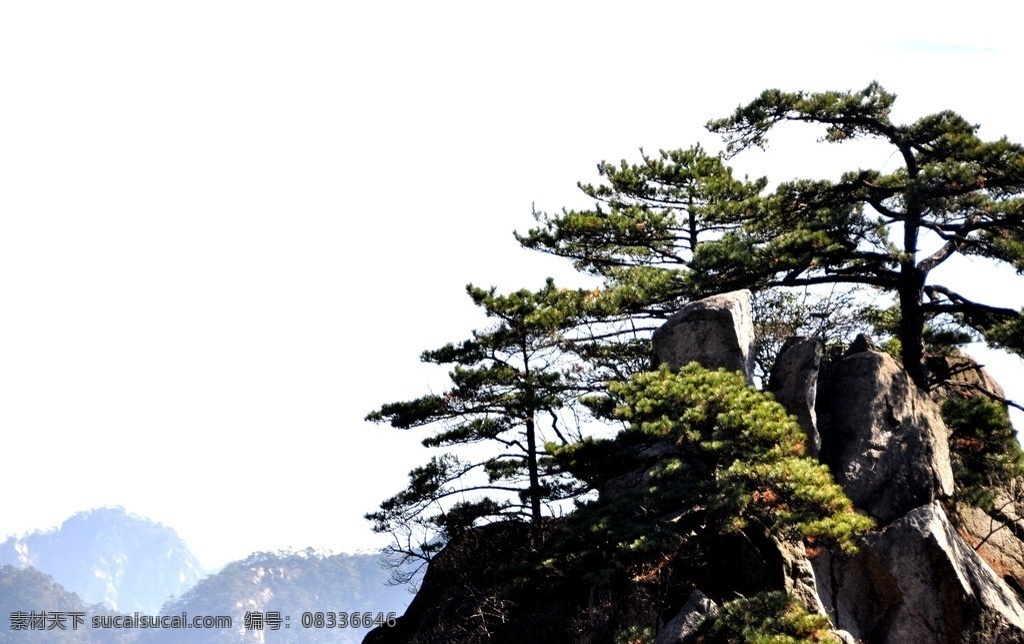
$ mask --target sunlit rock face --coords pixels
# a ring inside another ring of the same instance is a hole
[[[826,553],[814,560],[820,595],[837,625],[861,641],[891,644],[910,642],[1005,642],[1009,643],[1024,642],[1024,612],[1019,595],[997,576],[978,554],[961,539],[937,501],[911,511],[865,539],[859,555],[851,559],[836,558]]]
[[[688,304],[654,332],[652,340],[654,354],[653,361],[655,367],[665,363],[673,368],[680,368],[691,362],[696,362],[710,369],[723,368],[742,372],[750,383],[754,383],[754,336],[751,307],[751,293],[747,289],[714,296]]]
[[[881,351],[866,349],[848,355],[834,367],[823,399],[818,407],[822,441],[821,460],[830,466],[834,476],[858,509],[866,512],[883,525],[913,509],[953,494],[953,479],[945,427],[937,404],[924,392],[917,388],[893,357]]]

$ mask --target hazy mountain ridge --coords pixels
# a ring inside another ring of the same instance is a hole
[[[299,552],[259,552],[200,579],[200,567],[188,547],[173,530],[115,507],[78,513],[53,530],[9,538],[0,544],[0,642],[74,642],[83,644],[125,642],[145,644],[175,642],[223,643],[246,642],[356,642],[365,635],[367,629],[303,626],[303,613],[401,613],[412,597],[406,588],[387,585],[391,573],[380,565],[380,554],[328,554],[309,549]],[[231,629],[194,629],[92,628],[92,616],[138,613],[145,616],[231,616]],[[28,629],[12,632],[11,614],[16,612],[85,613],[84,624],[68,631]],[[280,613],[283,623],[280,631],[245,629],[245,613]]]
[[[0,643],[25,644],[49,642],[64,642],[78,644],[108,644],[126,642],[129,638],[126,631],[101,630],[89,628],[88,620],[92,614],[108,614],[109,610],[100,605],[88,605],[75,593],[71,592],[55,581],[53,577],[32,567],[20,568],[4,564],[0,569]],[[12,630],[15,613],[40,613],[44,611],[49,614],[64,613],[66,618],[64,631],[57,628],[45,630],[30,628]],[[70,613],[80,613],[84,615],[82,624],[74,629]]]
[[[85,602],[105,605],[112,609],[130,613],[135,611],[156,613],[166,601],[187,591],[203,576],[203,570],[188,546],[170,527],[130,514],[120,507],[96,509],[75,514],[54,530],[30,533],[21,537],[10,537],[0,545],[0,565],[7,564],[22,568],[30,566],[53,576],[61,585],[78,593]]]
[[[174,615],[184,612],[190,615],[231,615],[234,627],[229,631],[201,631],[201,641],[192,636],[183,638],[181,631],[163,631],[150,633],[145,642],[247,642],[252,641],[309,643],[320,642],[358,642],[365,634],[367,629],[303,626],[302,613],[393,613],[400,614],[412,597],[405,587],[388,586],[389,571],[381,567],[379,554],[327,555],[307,551],[295,553],[256,553],[243,560],[230,563],[219,572],[203,580],[181,597],[164,606],[163,614]],[[279,613],[282,620],[281,629],[244,630],[246,611],[260,614]]]

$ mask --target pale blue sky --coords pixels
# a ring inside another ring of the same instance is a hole
[[[41,1],[0,6],[0,341],[0,419],[7,457],[1,473],[0,536],[55,525],[77,510],[115,504],[178,529],[204,563],[214,567],[258,549],[321,547],[350,550],[378,545],[361,515],[404,485],[406,471],[428,458],[417,440],[361,421],[376,405],[444,386],[444,373],[417,363],[420,351],[466,335],[481,320],[462,291],[465,282],[513,288],[538,286],[548,274],[567,282],[577,279],[562,261],[519,250],[510,232],[529,227],[531,203],[546,211],[583,203],[574,183],[594,180],[596,161],[635,156],[637,150],[715,143],[701,127],[765,89],[859,89],[875,78],[899,95],[898,120],[952,107],[982,126],[982,135],[1024,141],[1017,84],[1008,74],[1023,62],[1015,20],[996,2],[930,3],[925,15],[882,1],[831,8],[821,3],[742,3],[694,10],[679,2],[435,3]],[[776,179],[885,163],[887,152],[838,148],[825,152],[807,136],[783,135],[769,153],[738,158],[739,168]],[[979,267],[963,274],[995,300],[1021,305],[1021,290]],[[1008,362],[1004,385],[1024,399],[1018,362]]]

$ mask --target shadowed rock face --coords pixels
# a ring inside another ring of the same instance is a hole
[[[953,483],[946,432],[938,407],[932,399],[913,384],[908,375],[890,355],[879,351],[866,350],[846,356],[835,368],[827,387],[827,394],[818,407],[822,444],[821,459],[830,466],[835,477],[857,508],[867,513],[884,525],[915,508],[952,495]]]
[[[675,370],[695,361],[709,369],[723,368],[742,372],[749,382],[753,384],[754,366],[754,338],[751,308],[751,293],[747,289],[714,296],[688,304],[655,331],[652,338],[654,368],[666,363]]]
[[[686,603],[675,617],[667,623],[662,631],[657,637],[656,644],[675,644],[679,642],[692,642],[701,623],[707,617],[716,615],[719,611],[717,604],[699,590],[694,590]]]

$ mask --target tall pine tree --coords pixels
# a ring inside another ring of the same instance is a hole
[[[605,185],[580,187],[599,202],[593,210],[536,215],[540,225],[518,237],[525,246],[568,257],[582,270],[606,277],[608,309],[661,318],[685,300],[740,288],[764,289],[828,285],[868,287],[892,294],[898,311],[897,334],[904,364],[918,385],[929,386],[923,351],[926,329],[934,323],[949,331],[974,330],[992,345],[1024,354],[1024,314],[1016,309],[981,302],[936,281],[934,270],[959,254],[1011,265],[1024,273],[1024,147],[1006,140],[982,141],[976,127],[951,110],[928,115],[908,124],[895,124],[889,116],[895,97],[875,83],[858,92],[789,93],[771,89],[730,116],[707,124],[727,142],[726,157],[712,156],[698,147],[643,158],[642,164],[600,164]],[[748,181],[734,178],[724,159],[749,147],[766,145],[768,132],[783,121],[822,126],[826,143],[871,138],[891,145],[900,166],[892,170],[855,169],[834,180],[789,180],[767,194],[765,180]]]
[[[422,361],[450,366],[451,388],[440,394],[428,394],[410,401],[388,403],[368,415],[366,420],[388,423],[401,430],[429,426],[436,431],[422,441],[426,447],[455,449],[474,444],[487,444],[487,449],[470,452],[471,457],[451,451],[432,458],[428,464],[412,471],[408,488],[383,502],[378,511],[368,515],[377,532],[392,534],[396,539],[393,550],[408,557],[426,558],[448,537],[482,521],[525,518],[530,522],[535,543],[540,540],[545,503],[571,497],[580,490],[578,484],[549,468],[543,452],[546,439],[565,444],[577,437],[560,424],[562,408],[576,400],[581,387],[579,363],[566,358],[567,332],[579,325],[591,296],[585,291],[559,289],[550,279],[540,291],[521,290],[505,295],[470,285],[466,291],[495,323],[491,328],[473,333],[472,338],[422,353]],[[551,430],[542,432],[541,421]]]
[[[688,149],[663,150],[654,156],[642,152],[640,164],[600,162],[597,168],[603,184],[579,184],[580,189],[597,202],[590,210],[565,210],[555,216],[535,211],[538,227],[516,237],[525,247],[570,258],[579,270],[607,279],[606,301],[614,311],[634,317],[665,318],[679,308],[688,295],[684,278],[694,253],[701,243],[740,227],[749,208],[747,202],[764,190],[766,180],[737,179],[721,157],[696,146]]]
[[[868,138],[890,144],[900,165],[893,170],[859,169],[846,172],[837,180],[799,180],[784,183],[757,204],[756,217],[697,250],[689,277],[694,293],[714,292],[743,286],[757,288],[822,284],[862,284],[893,293],[899,310],[898,333],[904,366],[919,385],[928,386],[923,343],[926,325],[939,318],[976,331],[993,344],[1023,352],[1021,311],[982,303],[935,281],[934,270],[957,255],[968,255],[1010,265],[1024,272],[1024,147],[1006,140],[984,141],[977,134],[978,127],[950,110],[928,115],[908,124],[895,124],[889,116],[895,97],[873,82],[864,91],[810,93],[770,90],[726,118],[709,122],[709,130],[723,135],[730,153],[766,144],[768,131],[782,122],[805,123],[823,128],[826,143]]]

